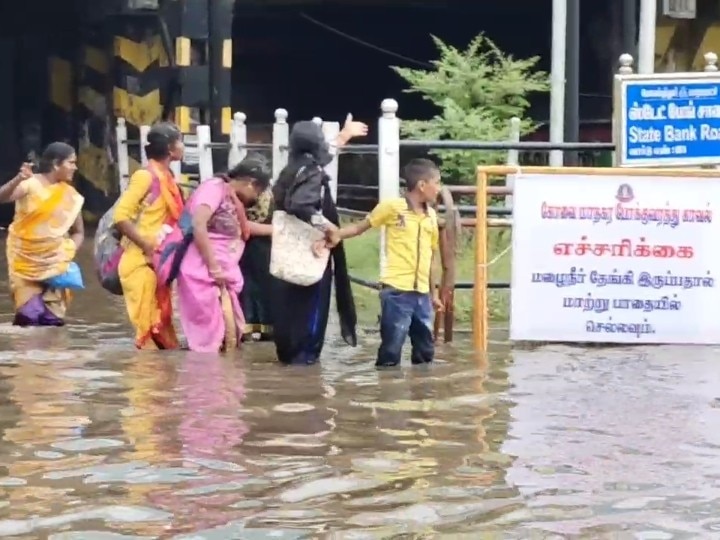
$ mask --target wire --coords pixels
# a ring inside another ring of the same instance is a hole
[[[478,265],[487,268],[492,266],[497,263],[501,259],[508,253],[509,253],[512,247],[512,244],[510,244],[501,252],[488,262],[484,264]]]
[[[417,60],[389,50],[373,44],[356,37],[348,34],[340,30],[322,22],[308,15],[304,12],[300,12],[300,17],[311,23],[327,31],[351,41],[379,52],[399,59],[412,64],[428,69],[436,70],[436,66],[429,63]],[[579,97],[589,98],[612,99],[611,95],[596,93],[579,92]]]
[[[311,23],[330,32],[361,45],[370,48],[379,52],[416,65],[429,69],[435,69],[435,67],[431,64],[414,59],[375,45],[341,31],[317,20],[303,12],[299,12],[301,17]]]

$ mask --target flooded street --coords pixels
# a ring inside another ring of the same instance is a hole
[[[233,357],[187,353],[137,353],[120,300],[101,291],[93,278],[89,240],[81,259],[89,289],[77,295],[66,329],[21,330],[12,327],[3,253],[0,334],[0,536],[24,539],[81,540],[160,539],[246,539],[503,538],[514,539],[597,538],[654,540],[720,537],[720,349],[690,347],[582,349],[556,347],[514,352],[499,344],[489,359],[476,360],[464,343],[438,350],[439,362],[431,368],[379,372],[373,367],[376,337],[363,337],[363,348],[328,347],[321,366],[306,368],[280,367],[268,345],[250,345]]]

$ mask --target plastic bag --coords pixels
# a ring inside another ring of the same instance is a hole
[[[84,289],[84,283],[81,270],[79,266],[76,262],[71,262],[68,267],[68,270],[64,273],[49,279],[46,282],[49,287],[56,289],[64,289],[77,290]]]

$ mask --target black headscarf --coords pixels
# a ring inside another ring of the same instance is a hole
[[[320,126],[311,121],[301,121],[294,124],[289,137],[289,156],[288,163],[281,172],[273,189],[274,199],[280,210],[286,210],[284,203],[288,192],[293,186],[301,169],[310,167],[323,168],[332,161],[332,156]],[[321,210],[319,198],[316,210]]]
[[[289,137],[289,142],[290,160],[303,154],[310,154],[323,167],[329,164],[332,160],[332,156],[329,151],[329,146],[327,142],[320,126],[314,122],[310,121],[301,121],[294,125]]]

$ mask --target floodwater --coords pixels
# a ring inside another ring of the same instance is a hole
[[[27,539],[77,540],[162,539],[359,539],[598,538],[660,540],[678,538],[720,538],[720,392],[717,348],[624,348],[584,350],[562,347],[513,352],[501,344],[488,359],[476,359],[463,344],[441,349],[433,368],[377,372],[372,364],[376,338],[368,336],[359,350],[330,345],[321,366],[296,369],[277,366],[268,346],[250,345],[234,357],[185,353],[139,353],[133,350],[121,303],[98,289],[89,273],[89,289],[78,296],[68,328],[23,331],[10,326],[10,305],[3,295],[0,326],[0,536]],[[91,269],[88,249],[80,262]]]

